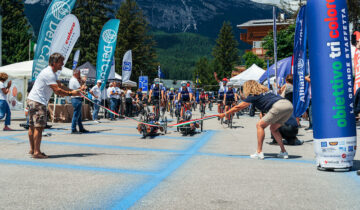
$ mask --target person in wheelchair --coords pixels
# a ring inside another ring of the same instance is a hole
[[[185,125],[180,127],[181,132],[189,134],[191,133],[195,133],[196,129],[200,127],[200,124],[198,122],[194,122],[188,125]],[[184,117],[180,120],[180,124],[182,122],[186,122],[191,120],[192,118],[192,112],[189,110],[188,110],[184,113]]]
[[[223,103],[225,106],[225,112],[226,112],[232,108],[236,103],[238,98],[238,96],[235,89],[234,90],[233,84],[232,82],[228,82],[226,87],[225,90],[224,96]],[[230,118],[230,115],[226,115],[225,118],[226,119],[224,123],[228,123]]]
[[[159,126],[153,126],[147,125],[140,123],[138,124],[137,129],[140,132],[138,133],[143,133],[143,135],[145,131],[147,135],[152,135],[156,134],[159,130],[162,132],[164,130],[162,126],[161,128],[160,124],[157,119],[154,113],[149,113],[147,116],[147,120],[145,120],[145,124],[146,123],[154,125],[159,125]]]
[[[185,81],[182,81],[181,84],[181,86],[178,92],[178,100],[181,104],[182,105],[181,108],[180,117],[183,118],[184,112],[184,105],[185,105],[187,110],[190,110],[190,102],[192,101],[193,95],[191,88],[187,87]]]

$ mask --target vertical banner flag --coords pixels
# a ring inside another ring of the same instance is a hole
[[[64,60],[64,64],[66,64],[72,50],[80,35],[80,25],[78,20],[75,15],[70,14],[63,18],[63,19],[58,25],[58,26],[53,36],[53,40],[51,45],[50,48],[50,55],[54,53],[59,53],[63,55],[65,59]]]
[[[126,52],[123,58],[122,65],[122,81],[125,82],[129,81],[131,76],[132,68],[132,51],[130,50]]]
[[[162,72],[161,74],[161,68],[162,67],[158,66],[158,78],[162,78],[161,77]]]
[[[37,76],[44,68],[48,66],[48,62],[50,55],[50,47],[52,43],[55,32],[61,20],[66,16],[70,14],[77,0],[53,0],[49,6],[43,20],[38,37],[37,43],[37,47],[35,52],[32,71],[32,80],[34,81],[37,77]]]
[[[274,5],[273,10],[273,32],[274,48],[274,57],[275,73],[275,78],[276,84],[280,83],[278,82],[277,67],[277,31],[276,14],[276,9]],[[275,85],[275,91],[277,94],[277,85]]]
[[[74,69],[72,70],[76,69],[79,59],[80,55],[80,50],[77,50],[75,53],[73,63],[72,69]]]
[[[305,14],[306,14],[306,6],[301,6],[296,22],[295,39],[294,43],[293,64],[293,82],[294,90],[293,95],[294,117],[300,117],[304,114],[308,107],[310,102],[310,96],[308,91],[309,83],[305,81],[306,72],[307,64],[307,34]]]
[[[327,1],[309,0],[307,4],[306,14],[307,18],[308,34],[309,54],[311,74],[313,120],[314,149],[316,154],[317,166],[323,169],[350,169],[353,165],[356,147],[356,128],[354,111],[353,76],[352,71],[351,50],[348,13],[346,0]]]
[[[102,82],[101,90],[103,90],[105,87],[110,73],[112,61],[115,53],[115,50],[117,41],[117,37],[120,21],[121,20],[115,19],[110,19],[104,26],[101,33],[99,41],[97,60],[97,66],[96,64],[97,74],[97,80],[101,80]]]
[[[356,31],[355,33],[354,31],[354,35],[356,35],[356,43],[355,47],[356,47],[354,58],[354,62],[355,80],[354,89],[354,93],[356,93],[357,89],[360,88],[360,51],[358,42],[360,41],[360,32]]]
[[[114,55],[112,62],[112,64],[110,72],[108,79],[115,79],[115,57]]]

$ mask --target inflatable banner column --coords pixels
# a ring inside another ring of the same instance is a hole
[[[353,159],[355,155],[356,145],[356,129],[354,112],[353,107],[353,79],[348,16],[346,0],[308,0],[307,5],[307,14],[309,49],[309,54],[311,74],[311,82],[313,114],[314,144],[317,161],[318,169],[350,169],[353,165]]]

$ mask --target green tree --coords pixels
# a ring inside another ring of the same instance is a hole
[[[244,63],[246,67],[247,68],[248,68],[254,64],[255,64],[260,67],[263,68],[265,67],[265,62],[252,52],[248,52],[246,53],[242,56],[242,57],[244,61]]]
[[[2,61],[3,65],[24,61],[29,59],[29,42],[32,38],[31,27],[26,18],[24,12],[24,4],[22,0],[0,0],[0,8],[2,19]]]
[[[233,69],[238,60],[239,52],[237,48],[238,44],[238,43],[235,38],[234,35],[231,24],[228,22],[224,22],[217,39],[216,44],[213,50],[212,54],[214,57],[215,64],[216,66],[215,70],[221,78],[226,76],[230,76]]]
[[[354,30],[360,31],[360,1],[358,0],[347,0],[349,12],[349,21],[354,24]]]
[[[96,65],[97,57],[98,45],[101,32],[103,25],[108,21],[110,17],[109,15],[113,13],[113,10],[110,9],[113,2],[112,0],[104,0],[100,1],[94,0],[77,0],[73,13],[79,20],[80,25],[81,29],[81,35],[79,38],[77,43],[74,48],[73,52],[80,48],[81,53],[79,61],[80,65],[88,61],[94,65]],[[70,58],[67,66],[72,67],[72,59]]]
[[[132,50],[133,67],[132,74],[131,78],[136,81],[140,74],[147,75],[150,77],[155,77],[157,74],[157,68],[158,64],[156,60],[157,59],[156,52],[154,47],[156,43],[153,38],[149,33],[149,27],[145,17],[142,11],[137,4],[135,0],[125,0],[120,7],[115,17],[121,20],[119,29],[118,40],[116,54],[119,60],[119,62],[116,62],[116,68],[119,73],[122,68],[122,58],[126,51]]]
[[[290,56],[292,56],[293,52],[294,43],[295,29],[295,24],[291,24],[286,28],[279,31],[278,30],[277,37],[277,50],[278,60],[280,60]],[[267,50],[266,55],[267,56],[271,58],[275,57],[274,56],[274,50],[273,35],[273,31],[272,31],[262,40],[264,41],[263,46],[263,48]]]

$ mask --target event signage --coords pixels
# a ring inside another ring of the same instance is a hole
[[[76,69],[80,56],[80,50],[77,50],[75,53],[73,63],[72,69],[74,69],[72,70]]]
[[[126,52],[123,58],[122,65],[122,82],[126,82],[130,80],[131,75],[132,71],[132,51],[130,50]]]
[[[353,80],[348,16],[346,0],[309,0],[307,3],[307,11],[309,55],[311,72],[312,98],[313,116],[314,144],[318,167],[324,169],[348,169],[353,166],[353,159],[355,155],[356,141],[356,130],[353,99]]]
[[[291,71],[292,57],[288,57],[277,62],[277,83],[281,86],[284,84],[285,78],[287,75],[291,74]],[[268,77],[268,74],[270,78],[275,76],[275,64],[273,64],[259,79],[260,83],[264,83],[265,79],[266,81]]]
[[[356,44],[355,46],[356,48],[354,56],[354,68],[355,78],[354,89],[354,93],[356,93],[357,89],[360,88],[360,49],[358,48],[359,46],[360,36],[360,32],[356,31],[354,34],[356,37]]]
[[[112,62],[110,73],[108,79],[115,79],[115,57],[114,55]]]
[[[113,59],[115,52],[117,40],[117,36],[120,22],[120,20],[116,19],[110,19],[104,26],[101,33],[99,41],[97,60],[96,70],[97,72],[97,80],[101,80],[102,82],[101,91],[105,88],[110,72]]]
[[[308,87],[309,89],[309,83],[305,81],[306,72],[307,64],[307,34],[305,14],[306,12],[306,6],[302,6],[298,14],[296,22],[295,39],[294,43],[293,66],[293,86],[294,88],[293,95],[294,117],[301,117],[306,111],[309,105],[310,101],[310,97]]]
[[[63,18],[63,19],[58,25],[58,26],[54,34],[52,43],[50,47],[50,55],[54,53],[58,53],[62,54],[65,58],[64,60],[64,64],[66,64],[68,59],[75,44],[80,36],[80,25],[78,20],[75,15],[70,14]]]
[[[77,0],[53,0],[49,6],[45,15],[43,19],[38,37],[36,50],[34,55],[34,59],[32,71],[32,80],[35,80],[40,72],[46,67],[48,66],[48,62],[50,55],[50,47],[53,41],[54,34],[61,20],[66,16],[70,14]]]
[[[143,92],[147,92],[148,90],[148,76],[140,76],[139,79],[139,88],[143,88],[142,89]]]

